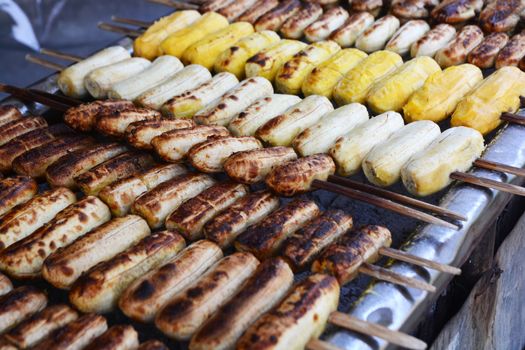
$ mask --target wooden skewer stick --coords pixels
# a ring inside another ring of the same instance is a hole
[[[70,61],[75,62],[79,62],[83,60],[83,58],[79,56],[74,55],[61,52],[54,50],[43,48],[41,48],[40,51],[42,54],[53,57]]]
[[[311,339],[306,345],[306,349],[311,350],[341,350],[340,348],[332,344],[322,340],[318,339]]]
[[[512,174],[518,176],[525,177],[525,169],[515,167],[500,163],[482,159],[477,159],[474,163],[475,166],[486,169],[491,170]]]
[[[337,311],[330,314],[328,321],[333,324],[341,327],[361,333],[381,338],[388,341],[390,343],[410,349],[419,350],[423,350],[427,348],[427,344],[416,338],[400,332],[391,330],[388,328],[377,324],[364,321],[343,313]]]
[[[38,94],[48,98],[56,100],[58,102],[71,106],[77,106],[85,102],[82,101],[71,97],[65,96],[52,94],[47,92],[35,89],[26,89],[29,91],[34,94]]]
[[[510,113],[506,112],[502,114],[500,118],[505,121],[525,126],[525,116],[523,116],[512,113]]]
[[[65,66],[46,60],[35,56],[31,54],[27,54],[25,57],[26,60],[30,62],[35,63],[41,66],[57,71],[62,71],[65,67]]]
[[[497,181],[485,178],[478,177],[474,175],[466,173],[460,172],[454,172],[449,176],[453,179],[475,185],[487,188],[500,190],[501,191],[521,196],[525,196],[525,188],[511,184],[504,183]]]
[[[425,222],[442,226],[453,229],[458,230],[458,226],[446,221],[415,209],[392,201],[372,194],[352,189],[332,183],[318,180],[314,180],[312,183],[312,188],[323,189],[346,196],[350,198],[365,202],[369,204],[393,211],[399,214],[417,219]]]
[[[149,2],[157,4],[163,5],[177,9],[181,10],[188,9],[193,9],[195,10],[199,8],[199,6],[195,4],[188,3],[180,1],[172,0],[146,0]]]
[[[362,273],[380,280],[407,287],[410,287],[423,290],[429,292],[434,293],[436,290],[435,286],[425,282],[418,280],[414,278],[404,276],[384,268],[364,262],[358,269],[358,272]]]
[[[115,16],[111,16],[111,21],[124,24],[132,25],[144,28],[147,28],[153,24],[153,22],[150,22],[127,18]]]
[[[465,217],[447,209],[413,198],[390,191],[362,183],[338,176],[330,175],[327,181],[344,186],[348,186],[364,192],[370,193],[402,203],[423,209],[428,210],[437,214],[457,220],[466,221]]]
[[[97,25],[99,29],[107,31],[116,33],[123,34],[132,38],[135,38],[141,35],[142,35],[142,31],[132,29],[107,23],[103,22],[101,22]]]
[[[42,95],[36,94],[26,89],[22,89],[9,85],[4,84],[0,84],[0,91],[6,93],[25,101],[33,102],[37,102],[48,106],[53,109],[63,112],[70,108],[70,106]]]
[[[386,256],[391,258],[409,263],[416,265],[425,267],[433,269],[439,271],[456,275],[460,275],[462,270],[456,267],[440,263],[413,255],[400,250],[395,249],[388,247],[383,247],[378,250],[380,255]]]

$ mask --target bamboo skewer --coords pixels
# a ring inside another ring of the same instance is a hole
[[[447,209],[413,198],[390,191],[362,183],[338,176],[331,175],[328,177],[328,181],[339,185],[351,187],[360,191],[366,192],[412,206],[431,211],[437,214],[457,220],[466,221],[465,217]]]
[[[22,100],[30,102],[37,102],[48,106],[53,109],[64,112],[71,107],[71,106],[50,98],[43,95],[38,94],[26,89],[21,89],[13,86],[0,83],[0,91],[6,93],[10,94]]]
[[[505,121],[525,126],[525,116],[522,116],[517,114],[505,112],[505,113],[502,114],[500,118]]]
[[[453,172],[450,177],[453,179],[475,185],[492,189],[496,189],[505,192],[521,196],[525,196],[525,188],[511,184],[504,183],[497,181],[485,178],[478,177],[474,175],[466,173],[460,172]]]
[[[70,61],[75,62],[79,62],[83,60],[85,58],[78,56],[74,55],[65,53],[51,49],[41,48],[40,53],[44,54],[45,55],[53,57]]]
[[[369,204],[396,212],[396,213],[429,223],[438,225],[457,230],[458,226],[446,221],[415,209],[372,194],[349,188],[329,182],[317,180],[312,181],[312,188],[323,189],[346,196],[350,198],[365,202]]]
[[[26,89],[29,91],[34,94],[38,94],[48,98],[53,99],[61,103],[71,106],[77,106],[83,103],[83,101],[70,97],[66,96],[53,94],[43,91],[35,89]]]
[[[525,169],[519,168],[488,160],[481,159],[477,159],[474,163],[475,166],[486,169],[491,170],[512,174],[518,176],[524,177],[525,175]]]
[[[153,22],[151,22],[122,17],[116,16],[111,16],[111,21],[118,23],[132,25],[137,26],[143,28],[147,28],[153,24]]]
[[[373,323],[361,320],[337,311],[329,315],[329,322],[340,327],[369,335],[378,337],[386,340],[390,343],[410,349],[421,350],[426,349],[427,345],[422,341],[409,335],[399,332],[391,330],[389,328]]]
[[[179,10],[183,10],[187,9],[192,10],[196,10],[200,7],[198,5],[181,1],[171,0],[147,0],[148,2],[162,5],[174,8]]]
[[[135,38],[141,35],[142,35],[142,31],[137,30],[124,27],[111,24],[109,23],[101,22],[96,25],[99,29],[111,32],[122,34],[128,36],[132,38]]]
[[[413,255],[400,250],[395,249],[388,247],[383,247],[379,249],[379,254],[388,257],[401,261],[424,267],[430,268],[435,270],[456,275],[461,275],[461,269],[449,265],[443,264],[430,260]]]
[[[435,286],[425,282],[418,280],[414,278],[408,277],[401,275],[379,266],[373,265],[365,262],[358,268],[358,272],[380,280],[407,287],[410,287],[423,290],[429,292],[434,293],[436,290]]]
[[[53,69],[51,70],[59,71],[64,70],[65,66],[46,60],[35,56],[31,54],[27,54],[25,57],[26,60],[30,62],[35,63],[46,68]]]

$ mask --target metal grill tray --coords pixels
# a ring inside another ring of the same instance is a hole
[[[488,228],[498,217],[510,199],[510,195],[499,191],[486,189],[460,184],[455,184],[439,193],[424,199],[452,210],[467,217],[459,231],[428,224],[421,225],[414,220],[359,202],[321,190],[305,195],[317,202],[322,209],[334,208],[341,209],[353,215],[355,225],[376,224],[388,227],[392,232],[393,246],[422,257],[446,264],[461,266],[467,259]],[[436,286],[438,292],[430,293],[383,282],[373,282],[367,277],[359,277],[350,283],[342,287],[339,310],[365,320],[410,333],[420,322],[426,311],[452,279],[450,275],[404,263],[387,261],[387,268],[406,276],[420,278]],[[505,125],[489,138],[491,140],[484,153],[482,158],[521,168],[525,166],[525,127],[517,125]],[[321,337],[342,349],[384,349],[389,345],[381,340],[330,326]],[[172,341],[163,336],[154,326],[132,322],[118,310],[106,316],[111,324],[122,323],[132,324],[139,333],[141,340],[160,339],[174,349],[185,349],[188,345]],[[41,114],[52,123],[59,121],[60,117],[43,106],[34,103],[26,104],[10,98],[0,103],[14,103],[24,111]],[[514,176],[476,168],[472,173],[492,179],[521,185],[524,180]],[[58,89],[56,82],[56,73],[30,86],[51,93],[56,93]],[[43,282],[35,283],[47,290],[51,301],[67,302],[67,294]],[[127,37],[115,43],[131,50],[132,40]],[[399,193],[408,194],[402,185],[398,183],[390,189]],[[361,182],[366,182],[364,175],[359,174],[351,178]],[[295,278],[302,279],[308,274],[303,272]],[[523,108],[518,114],[525,115]],[[442,124],[442,129],[448,127]]]

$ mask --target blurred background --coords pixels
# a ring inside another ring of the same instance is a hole
[[[109,21],[112,15],[144,20],[153,20],[172,11],[167,7],[150,3],[144,0],[0,0],[0,62],[2,63],[0,71],[0,82],[21,86],[25,86],[51,74],[51,70],[26,61],[24,57],[29,53],[36,53],[42,47],[58,50],[78,55],[83,56],[106,46],[116,40],[123,35],[106,32],[97,28],[97,23],[101,21]],[[0,99],[6,97],[0,93]]]

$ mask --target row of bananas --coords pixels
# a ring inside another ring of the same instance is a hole
[[[351,13],[360,13],[365,12],[375,17],[383,13],[391,14],[404,21],[416,19],[424,19],[430,22],[457,25],[462,25],[468,22],[477,22],[486,33],[501,32],[511,32],[525,15],[525,2],[521,0],[497,0],[486,2],[479,0],[395,0],[391,1],[377,0],[352,0],[347,4],[338,0],[321,0],[301,2],[297,0],[244,0],[240,1],[220,0],[210,0],[200,7],[200,12],[217,11],[226,16],[230,21],[239,20],[247,20],[253,23],[280,22],[312,23],[323,15],[323,7],[329,9],[339,5],[347,7]]]
[[[314,21],[306,21],[304,16],[300,17],[301,22],[288,21],[263,25],[256,23],[254,27],[248,22],[237,22],[229,25],[227,18],[215,12],[208,12],[201,16],[195,11],[179,11],[156,22],[141,36],[134,43],[135,55],[151,59],[163,54],[176,56],[185,63],[196,63],[217,71],[231,71],[241,79],[246,73],[243,67],[248,59],[262,50],[275,46],[277,51],[291,40],[280,40],[277,31],[286,39],[299,39],[304,36],[311,42],[316,42],[328,40],[333,41],[343,48],[355,47],[359,50],[370,53],[383,49],[403,55],[434,57],[442,68],[463,63],[467,61],[482,68],[500,67],[509,65],[525,67],[525,34],[517,34],[510,38],[506,33],[497,33],[484,37],[482,30],[478,26],[467,25],[458,32],[450,24],[441,24],[431,29],[424,20],[411,20],[402,25],[396,16],[388,15],[376,20],[367,11],[349,15],[343,8],[337,7],[329,10]],[[295,40],[295,47],[302,47]],[[183,24],[174,26],[173,22]],[[295,53],[288,48],[290,54]]]

